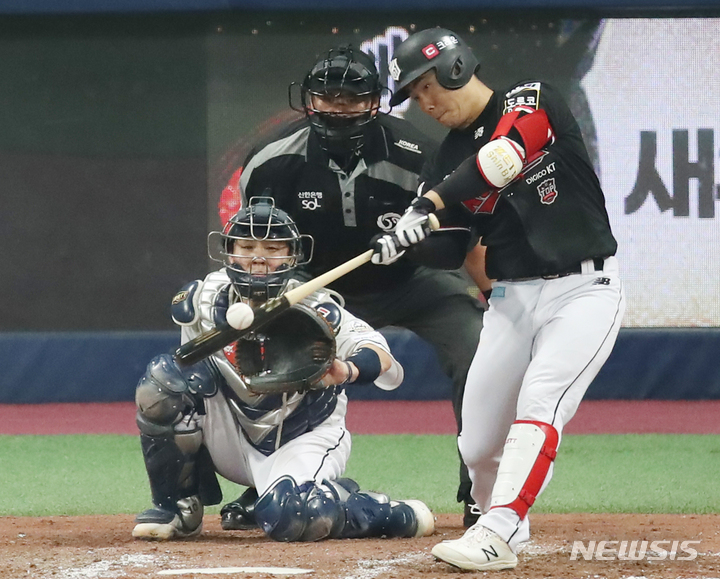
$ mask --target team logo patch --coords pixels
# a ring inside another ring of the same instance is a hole
[[[482,195],[470,200],[463,201],[463,205],[473,214],[493,214],[500,196],[497,190],[487,192]]]
[[[350,332],[358,332],[360,333],[365,332],[372,331],[372,329],[369,325],[364,322],[360,320],[355,320],[350,328]]]
[[[551,178],[543,181],[537,186],[538,193],[540,197],[541,203],[547,205],[552,204],[555,200],[558,194],[556,187],[555,178]]]
[[[180,303],[185,300],[188,296],[190,291],[184,290],[178,293],[173,297],[172,301],[172,305],[176,305]]]
[[[389,72],[392,78],[395,82],[399,81],[401,73],[402,72],[398,64],[397,58],[393,58],[390,62],[389,67]]]
[[[422,50],[423,55],[429,60],[433,59],[439,55],[439,49],[434,44],[430,44],[425,47]]]
[[[389,212],[381,215],[377,219],[377,226],[382,230],[386,232],[393,230],[395,226],[401,217],[401,215],[397,213],[393,212]]]

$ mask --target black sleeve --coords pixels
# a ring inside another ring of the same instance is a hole
[[[481,175],[477,167],[475,156],[472,156],[461,163],[457,169],[446,179],[437,185],[433,189],[442,199],[446,206],[451,206],[476,197],[481,195],[491,190],[492,188]]]

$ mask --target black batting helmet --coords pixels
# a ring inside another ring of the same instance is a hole
[[[290,88],[290,106],[306,114],[314,131],[319,135],[322,144],[328,150],[349,152],[357,149],[362,145],[363,133],[375,119],[380,105],[380,96],[384,89],[373,58],[359,49],[349,45],[333,48],[317,60],[305,77],[300,87],[301,97],[301,107],[297,107],[293,101],[292,84]],[[369,100],[365,110],[348,113],[318,110],[312,97],[328,99],[338,98],[344,96]]]
[[[454,32],[441,28],[431,28],[415,33],[399,45],[389,66],[390,74],[395,82],[396,90],[389,102],[391,106],[396,106],[408,98],[407,87],[411,83],[430,70],[434,69],[439,84],[449,90],[461,88],[467,84],[480,66],[478,61],[467,44]]]

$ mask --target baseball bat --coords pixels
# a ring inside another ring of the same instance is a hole
[[[231,327],[215,328],[181,345],[175,350],[174,359],[180,366],[188,366],[196,363],[244,336],[258,329],[291,307],[318,290],[370,261],[375,250],[370,249],[365,252],[291,290],[276,298],[272,298],[254,310],[254,318],[252,324],[247,328],[240,330]],[[439,229],[439,223],[436,216],[432,212],[429,216],[429,225],[431,230]]]

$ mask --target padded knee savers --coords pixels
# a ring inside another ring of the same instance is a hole
[[[341,506],[334,496],[313,483],[307,483],[300,489],[292,477],[286,476],[281,478],[259,498],[255,506],[255,517],[262,530],[273,540],[286,542],[297,541],[317,541],[333,535],[334,530],[342,527],[344,516]]]
[[[155,436],[167,434],[171,431],[170,427],[180,421],[183,415],[197,404],[195,397],[210,396],[217,392],[218,384],[218,376],[211,366],[205,362],[197,364],[187,369],[180,369],[170,354],[162,354],[152,359],[136,389],[136,403],[138,410],[137,422],[141,432]]]

